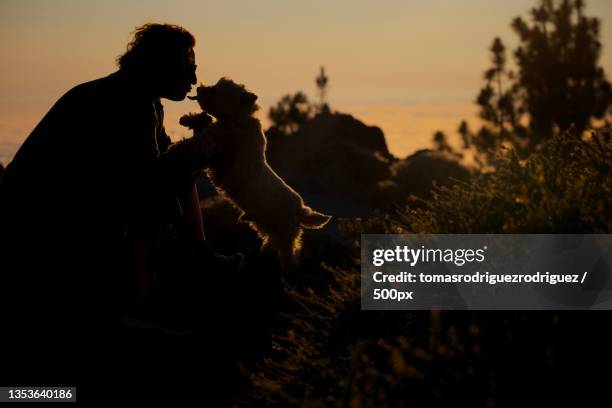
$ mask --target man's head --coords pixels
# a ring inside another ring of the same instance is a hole
[[[192,84],[196,84],[197,80],[195,72],[195,55],[193,49],[195,45],[195,38],[185,29],[175,25],[150,23],[137,28],[133,34],[133,38],[128,45],[126,52],[116,60],[121,70],[141,79],[145,80],[154,97],[161,97],[176,101],[183,100],[190,91]]]
[[[251,115],[258,109],[258,105],[256,104],[257,96],[253,93],[247,90],[244,86],[226,78],[221,78],[214,86],[206,86],[202,85],[197,88],[197,96],[195,97],[203,110],[218,118],[225,116],[230,116]]]

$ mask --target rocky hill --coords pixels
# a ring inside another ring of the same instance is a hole
[[[438,152],[422,150],[402,160],[391,155],[381,128],[367,125],[350,115],[341,113],[322,113],[307,121],[296,133],[286,134],[272,126],[266,133],[268,140],[267,158],[271,166],[291,185],[306,197],[311,196],[334,215],[343,216],[367,215],[377,208],[387,209],[403,202],[408,195],[412,194],[424,197],[428,196],[434,179],[441,184],[449,183],[449,177],[465,180],[469,177],[469,171],[454,159]]]

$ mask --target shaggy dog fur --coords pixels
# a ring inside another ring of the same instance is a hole
[[[301,196],[281,179],[268,164],[265,157],[266,139],[259,120],[252,115],[259,109],[256,104],[257,96],[231,80],[222,77],[214,86],[199,86],[195,98],[204,112],[185,115],[180,120],[181,124],[194,130],[194,138],[199,140],[209,148],[218,146],[220,150],[206,170],[208,176],[218,192],[241,210],[240,220],[248,223],[259,235],[262,240],[262,251],[270,250],[277,251],[283,264],[288,267],[296,265],[301,245],[301,237],[304,229],[318,229],[327,224],[331,217],[315,211],[305,205]],[[208,113],[217,121],[211,125]]]

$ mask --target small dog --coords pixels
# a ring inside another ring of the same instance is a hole
[[[218,193],[226,198],[241,211],[240,221],[247,222],[259,235],[262,240],[262,251],[275,251],[280,257],[281,263],[287,267],[296,267],[301,245],[301,237],[304,229],[319,229],[328,223],[331,217],[315,211],[304,204],[302,197],[282,180],[268,164],[265,157],[266,141],[260,121],[252,115],[260,108],[256,105],[257,96],[238,84],[227,78],[222,78],[213,86],[198,86],[197,96],[190,99],[197,100],[203,112],[198,114],[189,114],[181,117],[180,124],[194,130],[194,139],[198,139],[209,149],[215,149],[219,151],[205,171]],[[209,113],[217,120],[211,125]]]

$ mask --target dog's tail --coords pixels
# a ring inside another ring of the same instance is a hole
[[[326,215],[313,210],[309,207],[305,206],[301,209],[300,216],[300,222],[303,227],[309,229],[319,229],[326,225],[330,220],[331,216]]]

